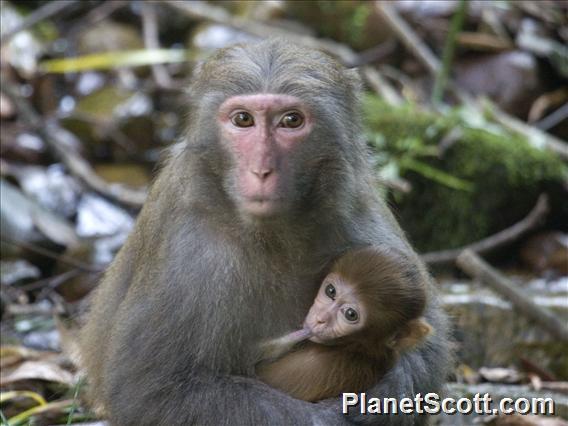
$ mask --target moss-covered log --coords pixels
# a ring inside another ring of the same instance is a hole
[[[410,181],[413,189],[409,194],[393,194],[395,209],[404,228],[421,251],[426,251],[459,247],[490,235],[522,219],[532,207],[541,191],[551,193],[554,208],[568,215],[568,206],[562,200],[562,181],[566,179],[568,168],[554,153],[532,147],[522,136],[509,133],[489,121],[472,124],[474,120],[465,116],[462,110],[443,115],[424,111],[412,105],[396,108],[386,105],[378,98],[370,96],[365,99],[365,118],[369,133],[369,140],[377,156],[379,168],[395,164],[401,176]]]

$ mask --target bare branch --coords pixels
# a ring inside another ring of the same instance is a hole
[[[499,247],[510,243],[518,239],[525,233],[539,225],[548,213],[549,209],[547,194],[541,194],[531,212],[523,219],[512,226],[484,239],[461,248],[432,252],[421,255],[421,257],[427,264],[434,265],[453,263],[464,250],[470,250],[480,254],[484,254]]]
[[[32,243],[8,239],[4,237],[0,237],[0,239],[3,243],[25,249],[43,256],[69,265],[75,268],[77,268],[86,272],[95,273],[102,272],[105,268],[88,264],[67,255],[57,253]]]
[[[528,142],[533,146],[537,148],[545,148],[561,156],[563,159],[568,160],[568,144],[548,133],[543,131],[536,127],[527,124],[517,118],[510,115],[503,111],[495,105],[492,105],[492,112],[495,119],[499,123],[510,130],[521,134],[526,137]]]
[[[145,48],[148,49],[159,49],[160,47],[158,33],[158,26],[155,5],[150,2],[141,2],[142,25]],[[157,64],[151,67],[153,76],[159,87],[171,87],[172,82],[167,70],[163,65]]]
[[[530,298],[517,288],[513,282],[492,267],[472,251],[467,249],[457,258],[457,264],[463,271],[487,285],[492,289],[511,302],[516,310],[527,317],[533,320],[555,337],[563,341],[568,342],[568,328],[552,313],[546,309],[535,304]]]
[[[386,80],[376,69],[370,66],[363,66],[360,70],[361,74],[371,89],[377,93],[389,104],[395,106],[399,106],[404,103],[404,99]]]
[[[436,75],[441,70],[441,64],[438,58],[434,55],[426,44],[418,37],[414,31],[399,15],[393,7],[391,2],[382,0],[375,1],[375,7],[378,12],[385,20],[389,26],[397,35],[406,48],[410,50],[428,69],[432,74]]]

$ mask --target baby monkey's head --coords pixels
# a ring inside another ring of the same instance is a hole
[[[310,330],[311,334],[310,340],[317,343],[330,344],[340,344],[363,339],[368,342],[377,342],[388,344],[406,337],[409,332],[424,337],[432,330],[423,319],[419,319],[423,313],[426,302],[426,292],[417,266],[403,254],[391,248],[367,247],[347,252],[336,260],[321,285],[314,302],[304,322],[304,328]],[[415,328],[409,331],[409,326]]]

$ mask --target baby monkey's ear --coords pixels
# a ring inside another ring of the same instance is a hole
[[[422,317],[410,321],[397,333],[392,343],[392,348],[400,352],[402,352],[414,348],[424,341],[427,337],[433,333],[433,329],[429,323]]]

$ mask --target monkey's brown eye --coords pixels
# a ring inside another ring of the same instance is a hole
[[[335,299],[336,295],[336,290],[335,288],[332,284],[328,284],[325,289],[325,294],[330,298],[333,300]]]
[[[254,120],[251,114],[250,114],[246,112],[239,112],[232,117],[231,121],[235,126],[244,128],[253,126],[254,124]]]
[[[345,310],[344,315],[348,322],[354,322],[358,320],[359,316],[357,312],[357,311],[352,308],[349,308]]]
[[[296,128],[300,127],[303,123],[304,119],[302,115],[296,112],[291,112],[284,115],[284,116],[281,121],[280,125],[285,128]]]

